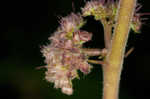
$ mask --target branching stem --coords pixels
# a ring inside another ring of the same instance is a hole
[[[120,77],[124,55],[126,43],[128,38],[130,28],[129,28],[131,20],[133,16],[134,11],[136,2],[136,0],[120,0],[119,6],[115,29],[114,32],[112,39],[111,46],[105,61],[108,63],[107,65],[103,66],[103,74],[104,78],[103,87],[104,85],[103,92],[103,99],[118,99],[118,93]]]

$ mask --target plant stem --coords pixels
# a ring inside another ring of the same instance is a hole
[[[96,64],[104,65],[105,63],[103,61],[99,60],[88,60],[89,63]]]
[[[130,23],[132,19],[136,3],[136,0],[120,0],[118,12],[116,25],[113,36],[111,44],[111,47],[106,58],[107,65],[103,66],[103,72],[104,80],[103,85],[104,83],[103,94],[103,99],[118,99],[118,92],[119,88],[120,76],[121,73],[123,60],[124,56],[125,48],[129,33],[130,27]]]
[[[99,49],[93,48],[95,49],[89,48],[83,48],[82,51],[89,56],[101,56],[99,55],[104,56],[106,56],[107,52],[107,49],[103,48],[105,49]]]
[[[110,48],[111,39],[112,31],[112,25],[109,25],[107,21],[106,20],[102,20],[102,22],[104,29],[104,38],[105,48],[108,49]]]

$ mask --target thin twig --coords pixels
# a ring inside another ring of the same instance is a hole
[[[98,64],[102,65],[107,64],[103,61],[97,60],[88,60],[88,62],[94,64]]]
[[[111,31],[112,33],[112,26],[107,23],[106,20],[102,20],[102,22],[104,29],[104,38],[105,48],[108,49],[110,48],[111,41],[112,35]]]
[[[124,57],[126,58],[133,52],[134,48],[133,46],[132,48],[131,48],[126,52]]]
[[[91,48],[84,48],[82,49],[83,53],[87,54],[89,56],[101,56],[99,55],[103,56],[106,56],[107,52],[107,49],[103,48],[105,49],[101,49]]]

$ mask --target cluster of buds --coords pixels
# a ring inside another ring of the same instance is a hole
[[[104,0],[94,0],[87,2],[83,9],[82,10],[83,16],[91,16],[91,15],[95,17],[96,20],[105,20],[110,23],[113,24],[113,22],[114,22],[117,9],[118,4],[117,0],[115,3],[113,0],[107,0],[107,2]]]
[[[111,24],[114,28],[115,24],[115,19],[117,15],[117,11],[119,2],[119,0],[106,0],[108,1],[104,0],[94,0],[87,2],[83,9],[82,10],[83,16],[91,16],[91,15],[95,17],[95,20],[99,20],[104,24],[103,22],[105,22],[103,21],[107,22],[107,24]],[[140,29],[142,24],[141,19],[141,15],[144,15],[140,13],[137,13],[137,12],[141,7],[139,4],[138,7],[137,6],[132,20],[131,25],[130,25],[132,30],[136,33],[138,33]]]
[[[93,34],[82,30],[80,30],[80,28],[84,23],[84,22],[80,14],[76,14],[72,13],[70,15],[65,17],[60,20],[60,26],[54,34],[54,35],[49,38],[49,40],[52,42],[48,45],[43,47],[41,51],[42,52],[44,57],[45,57],[45,63],[47,64],[46,69],[47,67],[46,75],[45,79],[50,82],[54,83],[55,88],[61,88],[62,92],[68,95],[71,95],[73,92],[72,84],[72,80],[75,78],[78,78],[78,75],[77,70],[79,70],[85,74],[87,74],[89,73],[91,68],[90,63],[89,65],[87,61],[88,59],[88,54],[87,56],[84,52],[83,54],[82,47],[83,43],[87,42],[87,41],[91,40]]]

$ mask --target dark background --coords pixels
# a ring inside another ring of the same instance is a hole
[[[39,0],[41,1],[33,0],[13,0],[9,1],[5,0],[0,2],[0,25],[1,23],[0,30],[0,98],[3,99],[75,99],[79,98],[80,99],[84,98],[89,99],[100,99],[102,95],[102,74],[100,65],[95,65],[91,73],[86,76],[84,76],[80,73],[83,76],[78,80],[74,80],[73,83],[75,90],[73,96],[68,96],[61,93],[61,91],[53,88],[53,84],[49,83],[44,79],[44,75],[45,69],[37,70],[36,67],[44,65],[44,59],[40,51],[40,46],[44,45],[48,43],[48,38],[56,29],[59,25],[58,21],[60,16],[65,16],[72,11],[72,0]],[[120,89],[120,99],[132,99],[143,98],[149,97],[150,83],[150,45],[149,47],[150,41],[149,35],[150,29],[150,20],[145,21],[141,30],[141,34],[134,34],[132,30],[131,32],[127,46],[127,50],[128,48],[135,47],[134,52],[125,59],[124,64],[124,68],[122,74]],[[87,17],[87,25],[84,26],[83,29],[93,32],[94,36],[92,41],[84,45],[93,48],[103,48],[103,29],[101,23],[94,21],[93,17]],[[138,0],[143,6],[139,12],[150,12],[150,9],[148,0]],[[74,0],[75,12],[80,11],[80,7],[84,5],[84,0]],[[150,18],[150,16],[146,16],[146,17]]]

